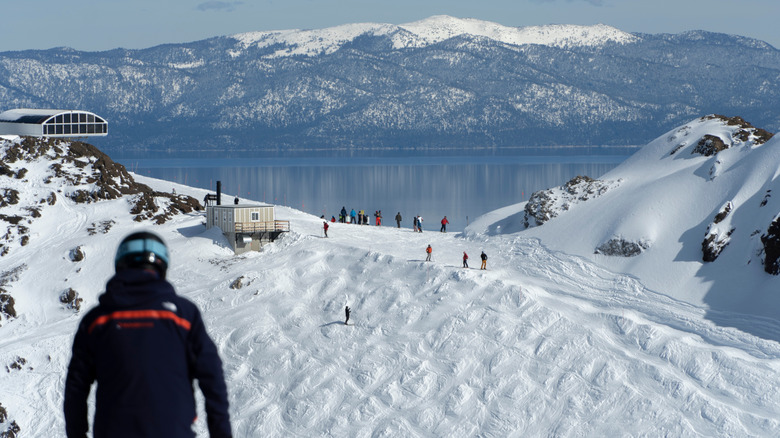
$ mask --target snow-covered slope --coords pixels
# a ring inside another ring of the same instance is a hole
[[[324,239],[320,219],[292,209],[277,206],[277,217],[291,221],[293,231],[260,252],[234,257],[221,234],[205,229],[200,212],[176,214],[159,226],[149,219],[134,221],[130,210],[134,194],[128,197],[77,204],[72,197],[59,197],[53,206],[32,197],[41,214],[24,216],[29,238],[25,246],[11,237],[7,256],[0,257],[1,288],[14,297],[17,317],[0,320],[0,362],[9,372],[0,373],[0,402],[9,416],[0,423],[0,434],[14,421],[22,436],[64,437],[61,412],[63,383],[73,334],[82,313],[95,303],[112,271],[111,258],[118,242],[131,231],[151,228],[167,239],[172,255],[169,277],[179,292],[197,303],[225,364],[235,436],[451,436],[772,436],[780,427],[780,390],[771,381],[780,371],[780,344],[710,321],[705,306],[686,303],[646,288],[638,279],[604,268],[586,258],[549,249],[537,239],[517,234],[454,234],[334,223]],[[0,188],[40,193],[77,190],[67,180],[46,181],[52,157],[6,163]],[[132,175],[158,193],[173,191],[202,200],[202,190]],[[468,251],[473,268],[482,249],[489,255],[488,270],[461,268],[462,253]],[[79,313],[58,298],[71,288],[83,299]],[[352,307],[351,326],[343,325],[344,305]],[[434,248],[432,263],[423,262],[427,244]],[[203,411],[197,425],[199,436],[206,436]],[[542,230],[567,216],[562,215],[531,231]],[[616,174],[625,180],[614,193],[630,184],[629,175]],[[13,208],[30,207],[20,199]],[[3,152],[15,146],[1,142]]]
[[[780,137],[772,137],[739,119],[710,116],[692,121],[665,134],[641,149],[628,160],[591,184],[589,195],[584,196],[564,187],[534,194],[531,200],[487,215],[469,229],[468,233],[507,233],[539,238],[548,249],[579,255],[609,269],[634,275],[648,288],[698,306],[707,306],[717,319],[718,312],[733,312],[768,318],[775,325],[780,304],[780,277],[766,273],[764,267],[766,256],[762,236],[767,237],[769,228],[780,212],[780,199],[776,195],[780,187]],[[736,326],[757,331],[756,324],[744,321],[732,321]],[[639,253],[632,256],[607,255],[618,250]],[[543,215],[554,216],[540,226],[534,226]],[[778,328],[767,328],[773,338],[780,340]]]
[[[522,27],[510,27],[491,22],[474,19],[464,19],[443,15],[439,15],[415,22],[401,25],[370,23],[349,24],[322,29],[308,30],[288,30],[251,32],[233,35],[243,46],[268,47],[281,44],[281,49],[273,53],[272,57],[299,55],[313,56],[322,54],[333,53],[346,43],[362,35],[391,35],[395,49],[428,46],[459,35],[469,35],[485,37],[501,42],[514,45],[537,44],[558,47],[585,46],[598,46],[608,42],[627,43],[638,40],[636,36],[605,25],[586,26],[570,25],[557,25]]]

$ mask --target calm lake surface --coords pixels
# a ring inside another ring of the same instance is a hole
[[[411,228],[414,215],[422,215],[426,231],[439,231],[441,218],[447,216],[450,223],[448,230],[459,231],[478,216],[498,208],[524,201],[535,191],[560,186],[578,174],[597,178],[622,162],[637,149],[632,147],[600,147],[571,150],[490,150],[478,152],[379,153],[375,152],[355,153],[312,152],[289,155],[233,152],[226,154],[192,152],[146,154],[110,153],[113,158],[135,173],[200,188],[215,190],[217,180],[222,182],[223,203],[231,203],[234,195],[253,200],[293,207],[312,214],[338,217],[341,208],[363,210],[373,218],[374,211],[381,210],[384,224],[395,226],[394,217],[399,211],[403,217],[402,227]]]

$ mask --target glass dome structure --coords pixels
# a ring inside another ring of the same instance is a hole
[[[18,135],[56,137],[83,137],[106,136],[108,132],[108,124],[105,119],[91,112],[78,110],[30,109],[14,109],[0,113],[0,135]]]

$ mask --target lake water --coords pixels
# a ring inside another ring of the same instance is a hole
[[[564,151],[547,149],[533,151],[491,150],[474,153],[413,153],[408,152],[343,154],[316,152],[287,155],[232,152],[228,154],[205,153],[149,154],[111,154],[114,159],[139,174],[201,188],[215,190],[216,182],[222,181],[223,203],[230,203],[235,194],[248,199],[293,207],[312,214],[338,217],[341,208],[363,210],[370,215],[372,223],[374,211],[381,210],[384,224],[395,226],[394,217],[398,211],[403,217],[402,227],[411,227],[414,215],[423,216],[426,231],[439,231],[441,218],[446,215],[450,223],[448,230],[459,231],[475,218],[492,210],[527,200],[534,191],[559,186],[579,174],[597,178],[622,162],[636,149],[631,147],[609,148],[601,147]]]

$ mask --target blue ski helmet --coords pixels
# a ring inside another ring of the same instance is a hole
[[[144,269],[151,268],[158,272],[161,278],[165,278],[169,260],[168,250],[162,239],[156,234],[149,232],[136,232],[124,238],[118,247],[115,259],[115,268],[116,272],[131,268]]]

